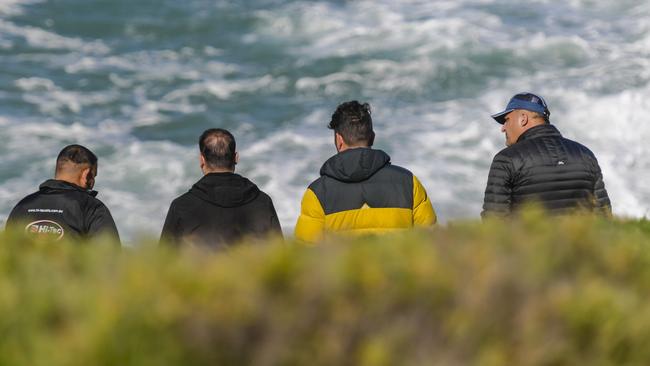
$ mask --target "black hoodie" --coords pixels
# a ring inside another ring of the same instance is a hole
[[[248,179],[233,173],[209,173],[200,179],[190,190],[173,201],[168,212],[161,235],[161,242],[176,244],[191,243],[212,247],[216,249],[226,246],[246,236],[262,236],[270,234],[282,235],[278,218],[271,198]]]
[[[64,238],[73,239],[85,239],[94,237],[101,234],[110,235],[119,243],[119,235],[113,219],[108,209],[101,201],[96,198],[97,192],[83,188],[65,181],[50,179],[41,184],[38,191],[24,198],[14,207],[7,220],[7,228],[17,228],[30,235],[36,235],[42,237],[48,237],[54,240],[60,240]]]

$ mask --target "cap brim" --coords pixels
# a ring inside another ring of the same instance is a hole
[[[500,124],[504,124],[505,122],[505,116],[511,112],[515,110],[513,109],[507,109],[503,111],[496,114],[491,115],[491,116],[496,122]]]

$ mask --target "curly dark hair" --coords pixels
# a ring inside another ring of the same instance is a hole
[[[367,102],[362,104],[355,100],[340,104],[332,116],[328,128],[332,129],[337,133],[341,135],[346,144],[352,146],[362,144],[372,146],[374,142],[375,134],[373,130],[370,106]]]

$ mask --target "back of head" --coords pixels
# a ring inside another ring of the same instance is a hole
[[[550,122],[550,112],[547,105],[546,101],[540,96],[528,92],[524,92],[514,95],[512,99],[525,103],[521,108],[527,110],[531,112],[533,118],[538,119],[542,121],[547,124],[551,123]]]
[[[370,106],[366,103],[362,104],[355,100],[340,104],[332,116],[328,128],[332,129],[342,137],[347,145],[352,146],[372,146],[374,142],[375,134],[373,130]]]
[[[97,166],[98,159],[96,155],[84,146],[74,144],[66,146],[62,149],[57,158],[56,167],[56,176],[67,172],[78,171],[85,168],[92,168]]]
[[[200,137],[199,142],[200,153],[203,157],[208,168],[213,169],[221,169],[234,170],[236,162],[236,144],[234,136],[228,130],[217,128],[205,130]]]

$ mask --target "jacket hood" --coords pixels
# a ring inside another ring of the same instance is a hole
[[[249,180],[235,173],[209,173],[203,177],[188,191],[195,196],[203,200],[221,207],[237,207],[248,203],[256,199],[260,192],[259,188]]]
[[[321,176],[327,176],[343,182],[360,182],[369,178],[379,170],[390,163],[390,156],[383,151],[367,148],[352,148],[344,151],[333,156],[325,162],[320,171]]]
[[[49,179],[44,182],[39,186],[39,190],[45,193],[60,191],[77,191],[89,194],[93,197],[97,196],[98,192],[93,190],[87,189],[65,181],[53,179]]]
[[[518,142],[529,139],[540,137],[557,136],[561,136],[561,134],[557,128],[553,125],[549,124],[541,124],[543,125],[536,126],[529,129],[522,134],[517,141]]]

